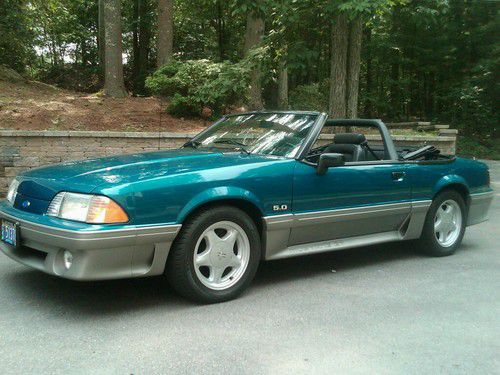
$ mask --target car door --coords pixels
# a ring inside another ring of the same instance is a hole
[[[289,240],[289,246],[322,241],[381,233],[398,231],[404,223],[411,210],[411,195],[410,182],[406,175],[406,166],[402,163],[384,161],[380,162],[352,163],[328,169],[324,175],[317,175],[315,166],[297,160],[294,171],[292,208],[294,216],[294,224],[291,230]]]

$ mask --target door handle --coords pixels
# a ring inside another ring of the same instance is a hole
[[[396,172],[392,172],[392,179],[396,181],[402,181],[406,175],[406,173],[402,171],[394,171]]]

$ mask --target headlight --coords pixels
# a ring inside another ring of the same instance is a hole
[[[77,221],[95,224],[100,224],[123,223],[129,220],[128,216],[122,208],[115,202],[109,198],[104,196],[73,193],[65,192],[61,192],[56,195],[51,202],[47,211],[47,215]]]
[[[14,203],[17,193],[18,188],[20,183],[18,180],[14,179],[11,183],[8,190],[7,195],[7,199],[11,204],[15,204]]]

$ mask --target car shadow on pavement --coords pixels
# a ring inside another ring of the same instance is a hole
[[[81,282],[64,279],[42,273],[34,270],[27,269],[20,272],[13,272],[7,275],[4,280],[8,287],[13,289],[18,300],[23,299],[28,305],[47,310],[54,310],[54,306],[58,306],[62,309],[73,314],[85,315],[89,317],[106,316],[153,308],[164,307],[170,311],[179,310],[192,307],[192,304],[177,296],[168,286],[165,280],[161,277],[113,280],[89,282]]]
[[[55,307],[66,313],[78,314],[82,317],[93,319],[102,316],[118,315],[133,311],[152,309],[167,309],[162,311],[172,311],[196,308],[200,306],[183,299],[170,290],[164,278],[158,277],[92,282],[79,282],[59,278],[36,271],[27,269],[20,272],[16,269],[3,276],[4,288],[10,288],[16,299],[27,305],[48,311],[54,311]],[[251,286],[253,298],[269,285],[284,283],[294,280],[298,282],[303,279],[325,275],[331,275],[332,270],[339,271],[359,270],[363,268],[395,261],[403,261],[421,257],[407,243],[392,243],[342,251],[326,253],[261,263],[255,279]]]
[[[333,272],[355,270],[359,270],[363,268],[390,262],[422,257],[407,243],[387,243],[387,244],[368,246],[346,250],[329,252],[280,260],[261,263],[256,279],[254,283],[259,286],[274,283],[286,282],[291,280],[317,276],[322,274],[329,275]]]

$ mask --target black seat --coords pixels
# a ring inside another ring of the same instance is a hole
[[[363,148],[361,145],[367,141],[364,135],[359,133],[339,133],[334,136],[334,143],[326,147],[324,153],[339,153],[343,154],[346,162],[355,161],[360,161],[364,159],[364,155],[365,153]]]

